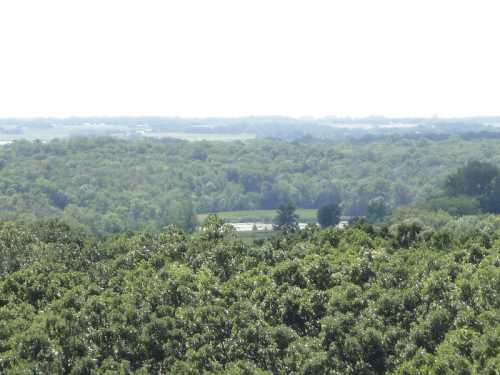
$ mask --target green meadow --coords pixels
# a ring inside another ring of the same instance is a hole
[[[224,219],[228,222],[272,222],[272,221],[276,215],[276,210],[243,210],[239,211],[229,211],[213,212],[220,217]],[[317,209],[297,209],[296,212],[299,217],[299,222],[312,222],[316,221]],[[202,223],[205,219],[210,213],[203,213],[197,215],[198,222]]]

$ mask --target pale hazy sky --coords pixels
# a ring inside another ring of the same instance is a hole
[[[144,115],[192,116],[286,115],[297,116],[349,115],[432,116],[500,115],[500,0],[365,0],[322,1],[308,0],[161,0],[0,0],[0,116]]]

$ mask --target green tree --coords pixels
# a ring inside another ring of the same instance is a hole
[[[458,195],[463,194],[473,196],[480,196],[487,193],[494,178],[500,175],[499,169],[494,165],[487,162],[473,161],[469,161],[465,166],[461,168],[455,173],[448,176],[445,183],[445,187],[449,195]]]
[[[498,323],[500,272],[498,265],[498,234],[470,232],[466,241],[455,239],[456,233],[442,229],[433,233],[409,222],[401,223],[397,234],[383,234],[367,225],[341,230],[329,228],[308,233],[287,233],[256,245],[223,235],[228,230],[219,218],[210,215],[203,233],[184,233],[172,227],[160,234],[146,232],[122,234],[100,239],[75,231],[58,221],[32,224],[0,224],[0,242],[4,256],[17,256],[16,264],[1,269],[0,281],[0,373],[4,374],[156,374],[160,373],[199,374],[396,374],[497,374],[500,351],[500,330]]]
[[[223,219],[215,214],[209,214],[204,221],[201,226],[202,237],[206,239],[211,241],[223,239],[226,235],[233,232],[234,228],[231,226],[226,224]]]
[[[423,229],[422,225],[418,222],[403,222],[397,226],[396,241],[399,247],[409,247],[413,245],[419,238],[419,236]]]
[[[298,228],[298,216],[295,212],[295,207],[292,203],[288,203],[279,206],[277,210],[277,215],[274,220],[274,229],[282,231],[296,231]]]
[[[340,220],[340,216],[341,212],[339,205],[335,203],[331,203],[320,207],[317,213],[317,219],[319,224],[324,228],[330,226],[334,226],[338,224]]]
[[[491,183],[489,188],[485,195],[480,199],[480,204],[482,209],[486,212],[497,214],[500,214],[500,177],[496,177]]]
[[[433,210],[443,210],[447,212],[452,215],[460,216],[467,215],[479,214],[481,211],[480,207],[480,203],[477,198],[465,195],[457,195],[455,196],[444,196],[432,198],[426,202],[425,206]]]
[[[370,201],[367,208],[366,217],[370,223],[374,223],[382,221],[385,217],[389,215],[390,211],[383,198],[379,197],[374,199]]]

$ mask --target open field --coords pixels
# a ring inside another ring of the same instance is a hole
[[[49,141],[53,139],[61,139],[73,137],[100,136],[105,136],[125,139],[146,137],[159,139],[166,138],[174,138],[189,141],[222,141],[226,142],[239,140],[243,141],[256,138],[255,134],[247,133],[219,133],[215,132],[207,133],[183,132],[153,131],[146,127],[142,126],[114,125],[102,124],[60,125],[53,125],[40,127],[32,126],[19,127],[12,125],[0,125],[0,141],[6,143],[18,140],[24,139],[32,141],[34,140]]]
[[[243,210],[241,211],[231,211],[215,212],[218,216],[224,219],[228,222],[271,222],[277,214],[275,210]],[[299,222],[316,222],[317,209],[297,209],[296,212],[299,216]],[[202,223],[205,219],[209,213],[197,214],[198,222]]]
[[[143,135],[147,137],[158,138],[173,138],[180,139],[188,141],[224,141],[248,140],[256,138],[254,134],[244,133],[235,134],[217,133],[201,133],[179,132],[152,132],[150,133],[146,133]]]

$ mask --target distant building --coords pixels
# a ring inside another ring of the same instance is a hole
[[[250,232],[255,231],[259,232],[268,231],[273,231],[273,224],[268,223],[256,222],[238,222],[236,223],[227,223],[225,224],[230,225],[234,228],[236,232]],[[338,223],[336,228],[342,229],[346,228],[349,224],[347,220],[343,220]],[[306,228],[310,223],[298,223],[298,227],[302,230]]]

